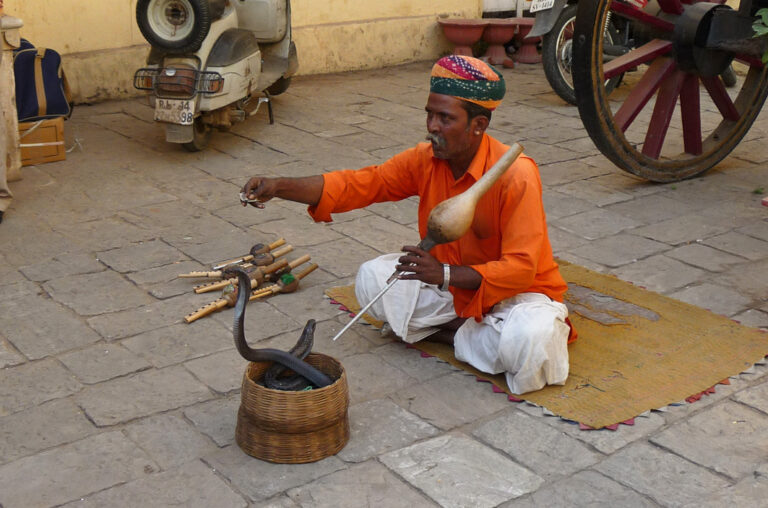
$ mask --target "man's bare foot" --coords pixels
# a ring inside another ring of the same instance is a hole
[[[455,330],[442,329],[423,339],[432,342],[437,342],[447,344],[453,346],[454,342]]]

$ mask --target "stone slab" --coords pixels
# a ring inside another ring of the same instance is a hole
[[[111,271],[105,271],[98,273],[68,276],[45,283],[45,289],[54,299],[73,309],[79,314],[85,316],[91,316],[135,308],[151,303],[152,299],[145,293],[116,273]]]
[[[41,506],[54,506],[77,500],[97,491],[144,476],[156,470],[157,466],[144,452],[120,432],[109,432],[97,435],[0,466],[0,504],[6,508]]]
[[[407,387],[417,385],[417,381],[407,375],[402,371],[390,365],[377,356],[369,353],[346,357],[344,361],[344,367],[347,374],[350,393],[350,399],[353,404],[359,403],[369,400],[381,398],[394,393],[399,393]]]
[[[768,257],[768,242],[743,234],[732,231],[730,232],[707,239],[704,243],[712,247],[755,261]]]
[[[98,261],[97,257],[89,253],[63,253],[47,261],[32,265],[23,266],[18,269],[31,281],[42,282],[53,279],[68,276],[103,271],[106,267]]]
[[[545,188],[543,194],[544,207],[547,219],[551,221],[559,218],[566,217],[593,209],[595,205],[584,199],[550,189]]]
[[[502,508],[525,508],[544,507],[589,506],[653,508],[659,505],[640,494],[594,471],[586,470],[552,484],[546,484],[529,496],[501,505]]]
[[[524,414],[516,409],[511,409],[504,412],[499,416],[475,429],[472,434],[494,448],[503,451],[516,462],[525,466],[547,480],[567,476],[589,467],[601,460],[605,456],[595,452],[578,440],[543,424],[540,420]]]
[[[204,271],[210,268],[198,262],[189,260],[177,261],[170,263],[129,273],[125,275],[130,280],[141,286],[146,286],[161,283],[167,283],[177,279],[179,275],[193,271]],[[181,279],[191,287],[206,279]]]
[[[288,491],[288,496],[301,506],[351,508],[357,508],[363,506],[374,506],[378,508],[397,508],[405,506],[438,506],[424,496],[418,493],[376,461],[369,461],[344,470],[338,471],[329,475]]]
[[[610,267],[617,267],[664,251],[669,248],[664,244],[632,234],[621,233],[616,235],[596,240],[585,245],[569,250],[576,255]]]
[[[185,362],[184,366],[199,380],[216,392],[224,394],[240,389],[244,373],[249,362],[243,358],[235,348],[232,347],[223,351]]]
[[[752,473],[757,467],[766,462],[766,455],[765,451],[768,447],[768,416],[752,409],[730,401],[714,406],[672,426],[651,438],[652,442],[672,451],[693,462],[736,480]]]
[[[68,308],[50,299],[39,296],[31,296],[25,299],[0,302],[0,328],[11,343],[31,361],[95,343],[102,338],[86,325],[84,321]]]
[[[693,212],[703,207],[703,203],[687,202],[681,202],[669,196],[668,193],[659,192],[657,193],[638,197],[632,200],[610,205],[606,207],[609,210],[626,216],[645,224],[649,224],[676,218],[684,214]]]
[[[371,352],[375,346],[368,341],[363,339],[348,331],[336,341],[331,340],[342,327],[338,320],[331,319],[325,321],[317,322],[315,332],[313,350],[333,357],[339,360],[343,360],[348,357]],[[258,345],[262,347],[272,347],[284,350],[289,350],[296,344],[303,330],[304,325],[296,329],[263,341]],[[326,299],[322,304],[327,303]]]
[[[751,299],[747,298],[731,288],[709,283],[702,284],[690,287],[668,294],[673,298],[707,309],[724,316],[731,316],[745,310],[751,302]]]
[[[90,419],[98,426],[113,425],[157,413],[205,401],[212,397],[211,392],[179,365],[160,370],[151,370],[142,372],[130,377],[116,379],[86,388],[75,399],[78,405],[84,409]]]
[[[665,253],[665,255],[691,265],[702,268],[709,271],[720,272],[726,270],[728,266],[745,262],[743,258],[721,251],[699,243],[694,243],[686,245],[680,246]]]
[[[214,506],[222,508],[242,508],[248,506],[247,502],[237,494],[212,470],[199,461],[194,461],[175,469],[150,476],[105,490],[69,504],[64,505],[64,508],[98,508],[108,506],[140,506],[144,508],[163,508],[171,506],[182,506],[190,508],[208,508]]]
[[[564,420],[558,417],[544,415],[543,408],[530,404],[524,403],[517,406],[519,410],[537,418],[540,423],[552,427],[558,431],[574,438],[605,454],[611,454],[633,442],[644,439],[656,432],[666,424],[665,418],[659,414],[653,412],[635,418],[632,425],[619,425],[615,431],[606,428],[597,430],[583,430],[575,422]]]
[[[536,490],[544,482],[540,477],[496,452],[464,436],[456,436],[448,434],[427,440],[408,447],[385,454],[379,458],[385,465],[411,484],[425,493],[443,507],[491,507]]]
[[[64,398],[47,402],[25,410],[0,418],[0,464],[9,462],[63,444],[78,440],[98,431],[87,419],[84,414],[69,398]]]
[[[215,442],[218,446],[223,447],[234,443],[234,439],[236,424],[236,415],[241,403],[241,399],[239,393],[223,398],[217,399],[188,407],[184,409],[184,416],[191,421],[199,431],[206,435]]]
[[[10,343],[0,336],[0,369],[3,369],[7,367],[11,367],[25,362],[26,360]]]
[[[142,447],[163,470],[168,470],[186,463],[191,462],[218,449],[215,443],[199,432],[192,425],[176,414],[164,414],[143,419],[132,423],[124,427],[124,433],[136,443],[141,443]]]
[[[756,309],[749,309],[734,316],[733,319],[746,326],[762,329],[768,331],[768,312],[764,312]]]
[[[93,384],[129,374],[152,367],[147,361],[118,344],[95,344],[89,347],[67,353],[59,356],[59,360],[85,384]]]
[[[704,271],[690,266],[664,255],[655,255],[633,263],[622,266],[612,271],[612,274],[625,281],[631,282],[654,292],[665,293],[684,287],[699,281],[708,274]]]
[[[700,499],[693,503],[687,504],[685,508],[720,508],[728,506],[739,507],[755,506],[755,507],[764,505],[765,501],[768,497],[768,476],[764,472],[756,471],[754,475],[750,475],[746,477],[733,486],[714,493],[710,496]]]
[[[694,503],[710,494],[718,492],[731,484],[720,476],[671,453],[665,452],[646,443],[637,443],[619,451],[595,466],[598,471],[615,480],[647,496],[662,506],[680,506],[689,503]]]
[[[247,496],[251,500],[256,502],[268,499],[288,489],[306,484],[319,478],[345,468],[344,464],[337,458],[332,456],[313,463],[305,464],[276,464],[260,460],[245,454],[236,445],[232,445],[208,456],[204,457],[205,462],[215,469],[218,473],[226,478],[237,491]]]
[[[406,344],[398,340],[376,348],[373,353],[379,356],[391,365],[403,371],[409,376],[422,382],[448,374],[452,373],[458,370],[446,362],[435,357],[422,357],[421,352],[414,348],[406,347]]]
[[[388,399],[377,399],[354,405],[349,408],[349,416],[351,431],[350,439],[346,446],[338,453],[338,457],[347,462],[363,462],[384,453],[404,447],[424,438],[435,436],[439,432],[436,428],[398,406]]]
[[[46,359],[38,362],[21,364],[13,367],[0,370],[0,417],[23,410],[51,400],[65,397],[79,391],[82,385],[65,369],[56,361],[52,359]]]
[[[232,338],[230,333],[216,321],[203,319],[189,324],[178,324],[145,332],[121,341],[121,345],[150,362],[155,368],[161,368],[180,363],[191,359],[200,357],[232,347]]]
[[[721,234],[732,228],[734,224],[728,224],[723,221],[717,221],[697,213],[677,217],[636,229],[633,233],[660,242],[676,246],[707,239],[707,238]]]
[[[336,277],[341,278],[353,276],[357,273],[359,266],[363,261],[377,257],[382,253],[349,238],[344,238],[312,246],[310,250],[313,262],[318,263],[320,267],[329,272]]]
[[[477,382],[476,377],[460,371],[417,384],[411,384],[392,395],[392,399],[400,406],[438,428],[446,430],[470,423],[504,409],[509,408],[510,404],[506,394],[494,393],[490,384]]]
[[[205,294],[187,294],[142,306],[108,314],[97,315],[88,319],[87,323],[103,337],[108,340],[120,339],[174,324],[183,322],[183,317],[200,307],[216,299],[219,295]]]
[[[150,240],[152,241],[135,243],[121,248],[98,252],[99,260],[114,270],[121,273],[140,271],[186,260],[186,256],[166,243],[160,240]]]
[[[419,236],[410,227],[394,224],[390,221],[376,215],[370,215],[355,220],[332,225],[333,229],[345,236],[353,239],[381,253],[400,252],[404,245],[416,245],[420,240]]]
[[[558,227],[564,230],[588,240],[592,240],[616,234],[627,229],[631,229],[641,225],[641,223],[618,213],[603,208],[599,208],[578,214],[554,220],[553,224]]]

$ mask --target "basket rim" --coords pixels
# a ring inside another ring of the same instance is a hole
[[[339,382],[346,380],[346,371],[340,361],[332,356],[321,353],[314,352],[310,352],[308,357],[313,356],[327,359],[338,365],[340,372],[340,376],[327,386],[306,391],[294,391],[296,392],[268,388],[266,386],[259,384],[250,377],[249,373],[255,366],[275,363],[270,361],[262,362],[255,362],[249,361],[243,375],[244,381],[252,385],[257,389],[275,393],[283,394],[290,393],[294,395],[301,395],[318,394],[330,389],[337,389]]]

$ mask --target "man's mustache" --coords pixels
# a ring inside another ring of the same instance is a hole
[[[444,148],[446,144],[445,138],[439,135],[431,133],[428,133],[425,138],[426,140],[431,142],[437,146],[439,148]]]

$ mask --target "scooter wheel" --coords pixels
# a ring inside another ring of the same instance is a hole
[[[190,142],[184,143],[183,146],[188,152],[196,152],[204,150],[207,147],[211,137],[211,127],[204,123],[202,117],[199,116],[195,118],[193,126],[193,140]]]
[[[209,32],[211,24],[213,18],[208,0],[137,0],[136,13],[138,26],[145,39],[154,47],[158,48],[168,53],[176,54],[194,52],[198,50]]]

